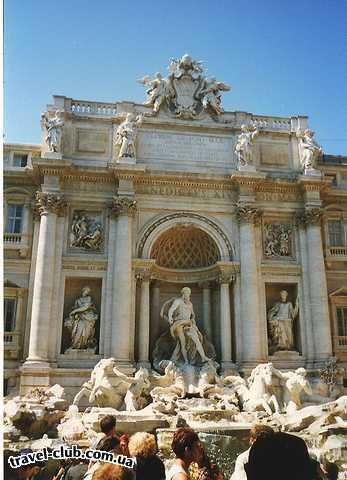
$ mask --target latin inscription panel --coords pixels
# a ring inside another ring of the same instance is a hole
[[[233,157],[232,150],[233,138],[213,135],[195,135],[191,134],[151,131],[143,132],[139,132],[138,143],[138,159],[173,161],[190,162],[206,162],[227,164],[231,164]]]

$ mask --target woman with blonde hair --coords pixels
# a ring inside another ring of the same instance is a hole
[[[157,455],[157,444],[154,435],[144,432],[138,432],[131,436],[128,447],[131,456],[136,458],[137,465],[136,466],[136,480],[165,480],[165,468],[163,463]]]

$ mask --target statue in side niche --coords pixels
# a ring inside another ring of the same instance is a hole
[[[294,306],[288,299],[288,293],[285,289],[280,292],[280,301],[275,303],[271,308],[268,313],[270,353],[273,353],[279,350],[290,351],[295,350],[294,337],[294,323],[299,311],[298,297]]]
[[[96,344],[95,333],[95,328],[98,318],[98,314],[96,308],[90,295],[91,289],[87,286],[82,289],[81,296],[76,300],[73,308],[68,317],[64,321],[64,325],[68,330],[71,336],[71,344],[69,349],[75,349],[79,350],[92,349],[95,351]]]

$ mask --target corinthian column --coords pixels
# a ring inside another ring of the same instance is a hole
[[[232,334],[231,321],[230,300],[229,285],[233,277],[227,272],[221,272],[218,279],[220,286],[220,312],[221,334],[221,357],[222,367],[225,368],[229,366],[232,362]]]
[[[251,366],[264,360],[264,330],[267,327],[261,325],[260,314],[260,306],[256,250],[255,235],[255,226],[260,216],[260,210],[247,205],[239,205],[236,210],[237,219],[239,223],[240,233],[240,262],[241,304],[241,319],[243,332],[243,363],[248,364]]]
[[[136,278],[139,283],[140,281],[140,313],[139,317],[138,340],[138,358],[139,364],[149,367],[150,366],[149,359],[149,346],[150,324],[150,293],[149,288],[150,286],[151,274],[149,269],[140,272],[136,274]]]
[[[301,221],[306,227],[307,252],[308,260],[308,268],[310,301],[315,350],[315,357],[316,361],[321,361],[329,358],[332,354],[332,349],[331,332],[329,315],[327,287],[321,232],[321,222],[322,210],[319,208],[308,208],[301,217]]]
[[[37,192],[36,199],[38,211],[41,217],[39,234],[37,252],[35,277],[34,282],[32,307],[30,337],[29,344],[29,353],[26,363],[35,363],[39,362],[47,364],[49,359],[49,341],[51,337],[51,328],[50,321],[52,305],[54,278],[55,260],[57,215],[66,205],[62,196],[50,193]]]
[[[132,306],[132,298],[135,293],[132,288],[132,221],[136,211],[136,201],[129,197],[114,197],[111,209],[113,215],[117,218],[116,237],[115,243],[113,283],[114,286],[111,317],[112,318],[111,337],[111,355],[119,361],[127,364],[133,361],[134,355],[134,318]]]

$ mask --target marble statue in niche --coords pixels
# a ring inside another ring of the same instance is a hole
[[[42,128],[44,128],[46,132],[45,141],[47,145],[50,152],[56,153],[61,152],[61,145],[62,129],[64,125],[63,115],[62,111],[57,110],[53,118],[48,117],[47,113],[41,113],[41,124]]]
[[[77,298],[74,304],[74,306],[68,317],[64,321],[64,325],[70,334],[71,341],[68,350],[90,350],[95,353],[97,341],[95,337],[95,327],[99,316],[96,308],[90,295],[91,289],[87,286],[82,288],[81,297]]]
[[[136,159],[136,146],[137,132],[138,126],[142,123],[143,117],[140,115],[137,116],[131,113],[127,113],[124,120],[124,114],[120,114],[123,116],[123,120],[117,129],[115,133],[114,144],[114,150],[118,161],[123,158],[132,159]]]
[[[280,301],[275,303],[270,309],[268,313],[269,335],[269,353],[272,354],[278,351],[295,351],[294,336],[294,323],[299,311],[299,300],[297,296],[295,305],[293,306],[292,302],[288,301],[288,293],[285,289],[280,292]]]
[[[314,132],[308,129],[307,128],[304,132],[300,131],[297,132],[297,136],[299,140],[299,149],[301,164],[304,174],[310,175],[320,173],[316,168],[318,159],[322,154],[322,149],[318,143],[314,139]]]
[[[162,360],[169,360],[178,365],[200,365],[215,357],[214,347],[204,337],[197,327],[193,305],[190,299],[191,291],[189,287],[184,287],[181,291],[181,296],[176,298],[171,299],[164,303],[160,314],[162,319],[167,320],[170,329],[158,338],[153,354],[154,366],[159,365]]]
[[[287,224],[277,223],[265,223],[264,226],[264,253],[266,257],[288,257],[292,256],[292,229],[291,225]]]
[[[254,166],[253,149],[253,145],[257,136],[259,135],[259,129],[253,129],[249,126],[244,124],[241,127],[241,132],[238,136],[235,145],[235,152],[237,156],[237,162],[239,171],[242,167]]]
[[[79,211],[75,211],[73,217],[71,225],[70,234],[70,247],[74,247],[81,248],[85,250],[96,251],[100,250],[103,243],[103,229],[100,223],[95,218],[93,219],[91,218],[83,212]]]

